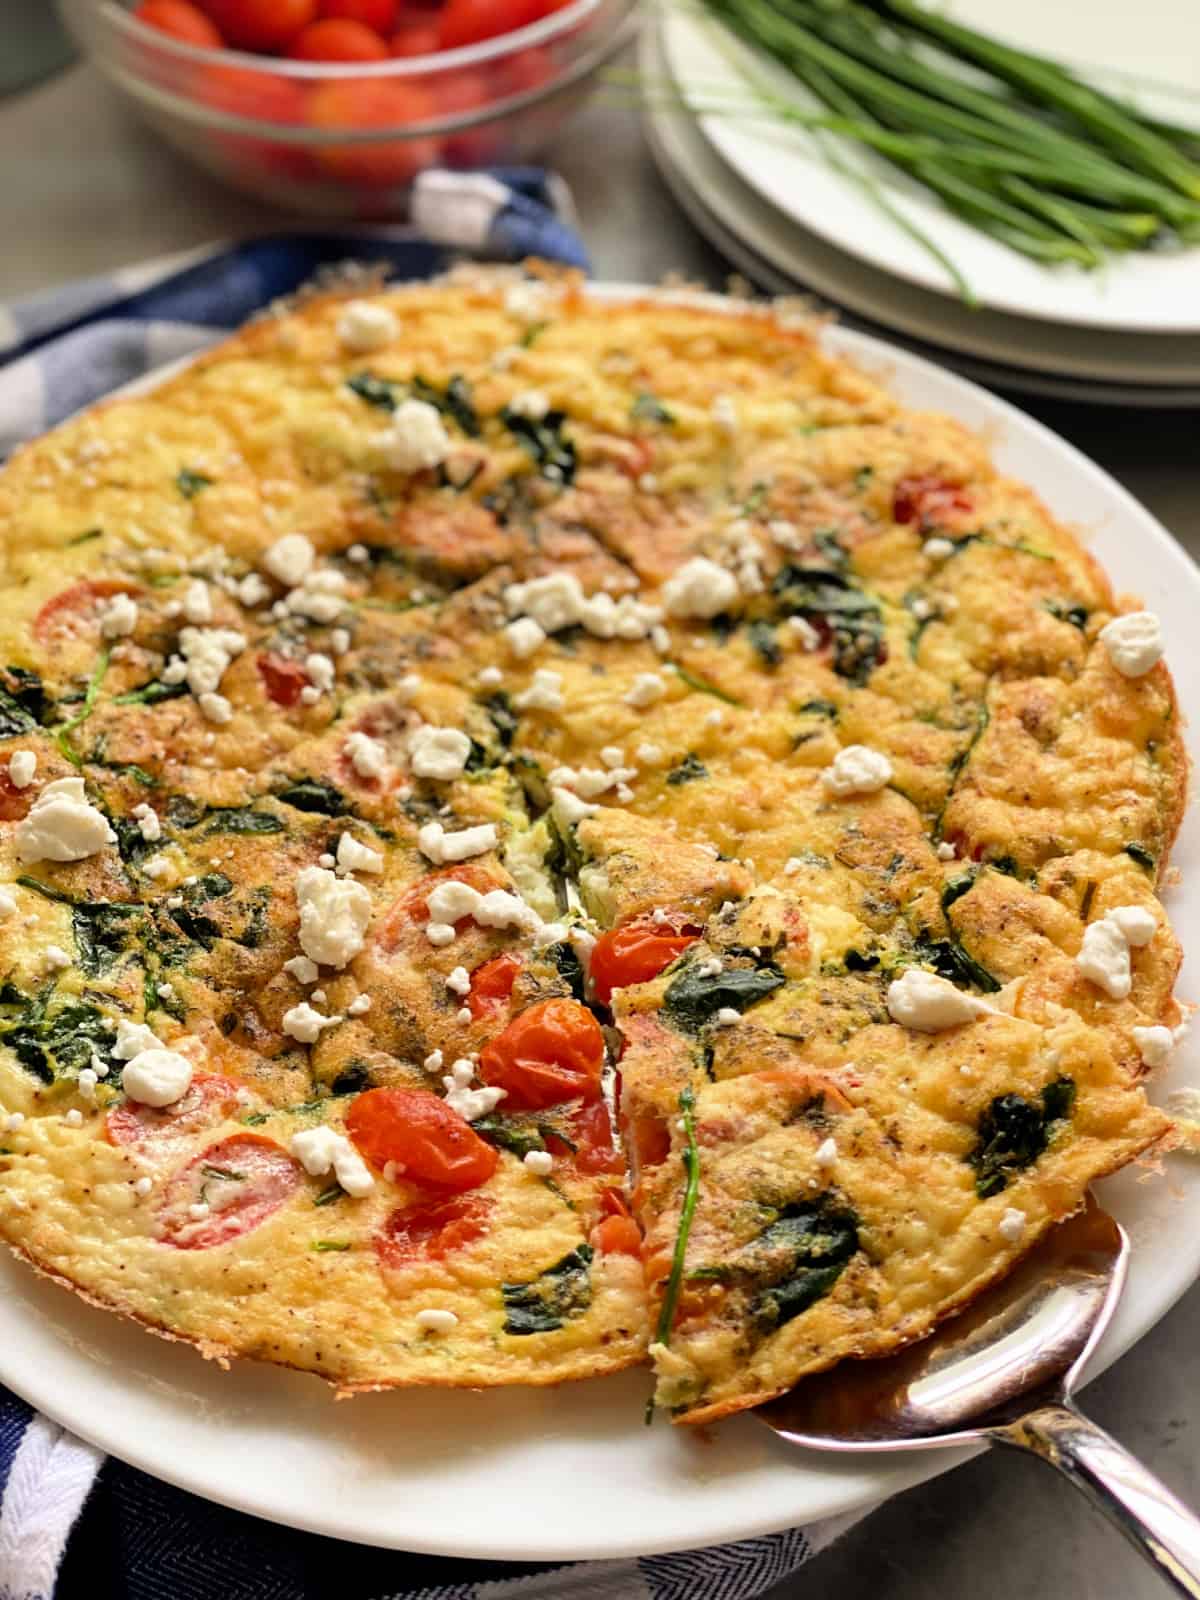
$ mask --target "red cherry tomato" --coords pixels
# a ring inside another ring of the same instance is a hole
[[[313,22],[300,31],[290,43],[287,53],[290,59],[318,62],[364,62],[390,59],[388,47],[378,33],[356,21],[330,18]]]
[[[592,1014],[581,1004],[568,999],[551,999],[534,1005],[520,1015],[480,1053],[479,1074],[484,1083],[506,1090],[505,1109],[540,1109],[579,1097],[592,1100],[600,1095],[604,1053],[603,1033]]]
[[[45,645],[98,629],[100,602],[119,593],[135,594],[139,592],[135,585],[114,579],[84,579],[76,582],[47,601],[37,613],[32,628],[35,639]]]
[[[392,1161],[407,1179],[457,1192],[478,1188],[490,1178],[498,1162],[497,1151],[472,1131],[470,1124],[439,1097],[429,1091],[384,1088],[365,1091],[354,1099],[346,1118],[346,1130],[353,1143],[372,1164],[381,1169]]]
[[[26,815],[37,792],[36,786],[28,785],[24,788],[19,788],[12,782],[6,762],[0,769],[0,821],[18,821]]]
[[[437,100],[440,114],[447,117],[463,116],[483,111],[495,96],[488,78],[481,71],[464,70],[442,73],[430,79],[430,88]],[[495,158],[499,147],[499,130],[492,124],[483,123],[446,135],[444,142],[444,158],[452,164],[465,167],[486,165]]]
[[[509,999],[517,976],[524,964],[520,956],[506,952],[480,965],[471,973],[471,986],[466,998],[473,1017],[477,1019],[494,1014],[501,1010]]]
[[[919,475],[901,478],[894,488],[892,513],[894,522],[902,524],[918,521],[923,525],[937,525],[958,514],[967,513],[973,510],[973,500],[967,491],[960,486],[934,475]]]
[[[300,663],[275,652],[270,652],[258,656],[256,664],[269,699],[276,705],[290,709],[299,703],[303,689],[309,686],[309,679]]]
[[[166,1187],[158,1215],[158,1236],[163,1243],[180,1249],[205,1249],[231,1242],[255,1228],[282,1206],[301,1184],[300,1166],[275,1142],[258,1134],[242,1133],[222,1140],[198,1154],[172,1177]],[[202,1203],[211,1207],[207,1215],[194,1217],[191,1210]]]
[[[219,1074],[200,1073],[195,1076],[186,1094],[172,1106],[159,1109],[128,1101],[111,1109],[106,1118],[105,1132],[110,1142],[118,1146],[138,1146],[188,1134],[223,1121],[239,1107],[239,1085],[235,1080]]]
[[[321,19],[345,19],[360,23],[380,35],[388,35],[396,27],[399,8],[398,0],[318,0],[318,12]]]
[[[445,50],[460,48],[522,28],[538,18],[539,10],[536,0],[448,0],[441,14],[439,26],[441,48]]]
[[[649,917],[639,917],[609,931],[598,940],[592,952],[589,971],[596,997],[602,1004],[610,1004],[614,989],[652,980],[699,938],[699,929],[686,924],[676,929],[667,924],[657,924]]]
[[[603,1099],[597,1099],[575,1112],[571,1119],[570,1137],[575,1149],[569,1158],[578,1171],[592,1175],[608,1172],[622,1172],[625,1166],[623,1157],[616,1145],[609,1110]]]
[[[613,1215],[605,1218],[592,1229],[588,1239],[601,1254],[627,1254],[637,1257],[641,1254],[642,1236],[637,1224],[630,1216]]]
[[[230,46],[250,51],[274,51],[284,48],[296,34],[317,16],[317,0],[202,0],[203,8]]]
[[[223,44],[222,36],[208,16],[188,0],[143,0],[134,13],[139,21],[182,41],[202,48],[219,49]]]
[[[444,1259],[486,1232],[493,1206],[490,1198],[477,1194],[468,1194],[437,1202],[398,1209],[389,1216],[376,1240],[376,1249],[383,1264],[393,1268],[400,1268],[415,1262]]]
[[[555,70],[554,60],[549,51],[542,47],[532,46],[515,52],[496,63],[495,74],[497,81],[496,97],[506,97],[533,92],[541,88],[554,76]]]
[[[195,92],[200,99],[217,109],[252,120],[280,123],[300,123],[304,115],[304,96],[298,85],[276,74],[251,68],[221,66],[209,69],[198,78]]]
[[[440,48],[440,31],[435,21],[406,23],[389,38],[389,47],[391,55],[398,58],[420,57],[436,54]]]
[[[401,130],[407,125],[432,120],[436,115],[436,103],[422,85],[364,79],[358,81],[346,79],[323,84],[314,89],[308,100],[309,121],[314,127],[346,131]],[[370,188],[407,184],[425,167],[435,164],[439,157],[439,144],[433,137],[423,136],[318,146],[315,159],[331,176]]]

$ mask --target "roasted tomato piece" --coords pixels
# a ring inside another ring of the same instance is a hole
[[[610,1004],[613,990],[653,979],[700,937],[700,930],[693,925],[656,922],[650,917],[639,917],[613,929],[599,938],[591,954],[589,970],[595,996],[603,1004]]]
[[[589,1240],[601,1254],[625,1254],[640,1256],[642,1244],[642,1236],[637,1224],[630,1215],[612,1215],[605,1218],[591,1229]]]
[[[241,1087],[234,1079],[218,1074],[199,1073],[195,1076],[186,1094],[172,1106],[159,1109],[128,1101],[112,1109],[106,1117],[106,1134],[111,1143],[120,1146],[138,1146],[176,1136],[186,1135],[208,1126],[215,1126],[239,1108]]]
[[[497,882],[484,868],[470,862],[429,874],[421,879],[388,908],[375,926],[375,943],[387,953],[397,948],[405,931],[415,925],[423,926],[429,920],[428,897],[439,882],[450,880],[461,881],[483,894],[497,887]],[[459,920],[455,925],[458,932],[462,932],[472,921],[468,917]]]
[[[480,1053],[479,1075],[486,1084],[506,1090],[505,1110],[540,1109],[576,1098],[595,1099],[600,1096],[604,1054],[604,1038],[598,1023],[586,1007],[571,999],[552,999],[538,1003],[522,1013]]]
[[[919,522],[924,526],[938,525],[957,514],[968,513],[974,509],[972,497],[963,487],[935,475],[920,475],[901,478],[896,484],[893,496],[893,520],[900,524]]]
[[[183,1167],[168,1181],[158,1215],[161,1242],[178,1249],[204,1249],[231,1242],[252,1231],[283,1205],[303,1181],[300,1166],[279,1144],[256,1133],[236,1134],[208,1147]]]
[[[409,1180],[457,1192],[478,1188],[490,1178],[498,1163],[497,1151],[475,1133],[468,1122],[435,1094],[422,1090],[382,1088],[365,1091],[354,1100],[346,1117],[346,1133],[366,1159],[380,1170],[390,1163]]]
[[[510,998],[516,978],[524,964],[522,957],[510,952],[505,952],[481,964],[471,973],[471,987],[465,1000],[475,1019],[495,1014],[502,1009]]]
[[[611,1118],[605,1102],[601,1097],[581,1107],[570,1118],[570,1138],[575,1147],[572,1159],[575,1166],[580,1172],[591,1174],[623,1171],[625,1163],[622,1155],[616,1144]]]
[[[39,643],[45,645],[90,630],[99,631],[99,603],[120,593],[133,594],[139,592],[136,585],[118,580],[83,578],[51,598],[40,608],[33,622],[33,633]]]
[[[268,652],[258,656],[256,664],[269,699],[278,706],[289,709],[298,704],[303,690],[308,687],[310,681],[302,665],[298,662],[276,652]]]
[[[376,1240],[376,1248],[381,1261],[389,1267],[402,1267],[418,1261],[444,1259],[486,1233],[493,1207],[492,1201],[486,1195],[470,1194],[434,1202],[401,1208],[391,1213]]]

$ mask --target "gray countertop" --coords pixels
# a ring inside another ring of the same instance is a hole
[[[81,66],[21,96],[0,102],[1,300],[219,237],[271,228],[289,220],[227,190],[183,164],[136,123],[92,70]],[[848,1600],[1014,1600],[1041,1594],[1075,1600],[1157,1600],[1166,1590],[1070,1490],[1034,1463],[994,1453],[904,1495],[878,1512],[796,1579],[775,1592],[774,1600],[838,1593]],[[695,233],[657,177],[634,114],[595,103],[565,131],[550,158],[573,186],[598,277],[653,282],[672,269],[719,288],[729,268]],[[1087,1408],[1192,1504],[1200,1503],[1196,1334],[1200,1285],[1128,1356],[1087,1392]],[[1026,399],[1018,401],[1116,475],[1165,522],[1193,555],[1200,555],[1200,488],[1196,415],[1101,409]]]

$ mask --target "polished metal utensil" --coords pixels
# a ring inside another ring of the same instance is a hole
[[[889,1359],[844,1362],[833,1372],[804,1380],[790,1392],[753,1413],[780,1437],[803,1447],[843,1452],[938,1448],[982,1441],[1023,1449],[1064,1473],[1181,1594],[1200,1600],[1200,1520],[1113,1438],[1077,1411],[1071,1397],[1082,1369],[1104,1331],[1121,1295],[1130,1246],[1122,1228],[1090,1199],[1085,1210],[1053,1230],[1015,1272],[924,1341]]]

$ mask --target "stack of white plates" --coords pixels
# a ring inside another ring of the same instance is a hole
[[[647,89],[647,133],[664,178],[698,229],[753,282],[776,293],[806,293],[987,385],[1103,404],[1161,407],[1200,406],[1200,249],[1129,253],[1099,271],[1041,266],[968,227],[891,170],[838,146],[839,170],[824,157],[808,131],[753,112],[755,89],[764,71],[731,36],[687,0],[663,0],[643,29],[640,66]],[[1005,39],[1076,63],[1144,95],[1149,82],[1171,101],[1172,120],[1200,125],[1200,7],[1175,0],[1093,0],[1081,31],[1077,8],[1032,0],[1011,0],[1002,15]],[[977,304],[966,304],[948,269],[888,212],[899,212],[943,251],[969,283]],[[953,15],[996,33],[1002,20],[988,0],[952,0]],[[789,92],[781,72],[767,64],[776,88]],[[874,179],[866,185],[845,168]]]

